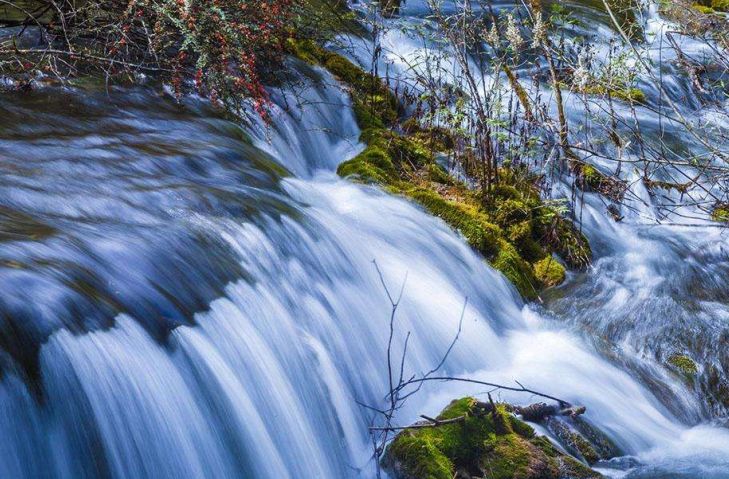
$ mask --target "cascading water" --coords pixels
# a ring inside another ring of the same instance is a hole
[[[378,404],[387,390],[385,362],[390,306],[372,261],[376,260],[390,289],[405,288],[397,319],[397,350],[408,331],[412,334],[406,368],[414,372],[430,369],[440,359],[456,332],[464,299],[468,299],[461,336],[444,367],[446,373],[505,383],[517,381],[588,407],[588,419],[601,427],[628,454],[644,465],[629,471],[605,470],[619,477],[726,477],[729,473],[729,431],[701,422],[704,407],[680,384],[649,363],[638,377],[600,356],[601,349],[570,332],[540,308],[524,306],[511,286],[445,225],[404,200],[336,178],[333,167],[359,150],[357,129],[346,95],[328,81],[305,92],[307,107],[276,111],[272,128],[249,128],[253,146],[242,129],[193,99],[183,106],[145,91],[116,92],[112,95],[51,91],[1,97],[0,162],[0,249],[2,378],[0,382],[0,477],[304,477],[319,478],[374,477],[367,431],[369,413],[356,403]],[[559,315],[583,325],[590,318],[620,325],[638,298],[659,297],[643,303],[645,317],[663,317],[659,292],[674,293],[680,281],[660,278],[678,270],[689,276],[713,267],[694,255],[685,270],[679,268],[687,250],[673,228],[646,236],[639,226],[609,224],[595,197],[585,202],[586,229],[600,252],[595,272],[573,282],[548,304]],[[454,397],[482,392],[462,385],[442,384],[425,388],[400,411],[396,421],[405,425],[423,413],[435,413]],[[645,385],[646,376],[678,405],[672,411]],[[631,274],[615,279],[621,262],[632,262]],[[533,398],[503,393],[503,399],[524,403]],[[636,254],[647,246],[660,247],[654,256]],[[273,95],[283,105],[289,92]],[[330,80],[321,70],[306,73]]]
[[[571,205],[598,258],[591,273],[574,278],[567,287],[551,291],[545,299],[550,312],[586,331],[599,348],[652,384],[653,388],[674,401],[663,379],[656,381],[656,363],[665,362],[672,353],[690,350],[696,362],[706,365],[694,387],[704,403],[698,416],[679,403],[674,412],[691,421],[727,415],[726,372],[729,368],[726,348],[716,348],[726,342],[727,296],[723,280],[729,272],[726,231],[710,221],[705,211],[695,205],[709,205],[722,195],[718,185],[701,180],[704,171],[685,160],[708,154],[702,140],[724,147],[729,129],[726,96],[700,97],[667,38],[669,33],[683,53],[710,64],[716,53],[708,43],[675,33],[680,30],[659,16],[656,5],[648,1],[643,24],[645,41],[637,44],[646,65],[655,65],[648,73],[630,51],[626,60],[637,73],[637,84],[646,97],[646,106],[597,98],[584,101],[582,94],[564,89],[566,115],[571,126],[573,144],[583,145],[589,153],[587,161],[612,174],[618,171],[628,187],[618,221],[607,210],[610,201],[597,193],[583,193]],[[398,19],[384,21],[378,46],[378,70],[386,73],[392,88],[421,90],[424,77],[441,83],[461,84],[463,71],[443,38],[431,33],[437,29],[427,0],[407,1]],[[564,2],[573,20],[560,25],[557,35],[571,45],[590,44],[591,69],[598,70],[620,53],[621,38],[599,2]],[[521,86],[529,90],[529,98],[553,98],[550,86],[530,80],[547,74],[526,60],[523,67],[513,67],[522,79]],[[481,75],[477,54],[468,58],[484,92],[502,91],[507,100],[513,92],[508,82],[490,72]],[[357,48],[341,50],[362,65],[370,65],[374,54],[371,40],[347,38],[343,45],[357,44]],[[656,179],[680,186],[697,178],[698,184],[687,191],[660,189],[648,190],[641,178],[651,168]],[[552,198],[574,198],[574,178],[557,177],[552,188]],[[616,128],[628,144],[619,149],[605,139],[610,113],[614,113]],[[505,13],[523,10],[523,2],[493,1],[493,12]],[[446,16],[456,14],[462,6],[457,2],[435,2]],[[547,178],[554,176],[550,162],[535,162]],[[552,118],[558,117],[554,101],[546,100]],[[687,119],[698,134],[691,134],[678,117]],[[641,162],[646,150],[655,153],[647,163]],[[667,166],[669,158],[685,166]],[[674,111],[664,96],[670,96]]]

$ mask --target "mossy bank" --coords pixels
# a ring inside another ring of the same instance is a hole
[[[454,146],[453,136],[446,129],[421,127],[414,119],[402,122],[399,101],[381,80],[363,70],[342,56],[322,48],[313,42],[291,40],[291,52],[306,62],[326,68],[350,89],[356,120],[362,131],[360,140],[367,146],[359,155],[341,164],[338,170],[339,175],[364,183],[376,184],[390,192],[408,197],[461,233],[467,241],[514,284],[524,298],[535,299],[541,290],[561,283],[565,277],[565,268],[583,268],[590,263],[591,251],[587,240],[573,224],[561,215],[558,208],[542,200],[539,189],[541,178],[522,168],[502,168],[499,173],[499,182],[493,186],[487,199],[448,172],[439,158],[447,158]]]

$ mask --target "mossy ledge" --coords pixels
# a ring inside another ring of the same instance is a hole
[[[483,254],[493,267],[503,273],[526,299],[536,299],[541,289],[558,285],[564,280],[564,268],[551,254],[557,255],[569,268],[583,268],[590,263],[591,250],[585,237],[570,221],[562,217],[557,209],[541,200],[539,192],[540,178],[523,169],[502,169],[499,174],[500,182],[492,187],[488,200],[451,176],[436,160],[438,153],[449,153],[454,143],[447,130],[436,128],[423,128],[415,121],[409,120],[399,124],[399,101],[381,80],[363,70],[345,58],[311,42],[291,40],[291,51],[301,60],[326,68],[350,89],[355,115],[362,132],[360,140],[367,146],[358,156],[339,165],[338,174],[359,182],[375,184],[392,193],[408,197],[461,233],[473,248]],[[543,260],[551,260],[546,268]]]
[[[467,397],[451,402],[436,419],[443,421],[449,419],[464,418],[459,421],[435,427],[405,430],[396,436],[387,449],[382,461],[383,467],[398,479],[451,479],[458,477],[500,479],[554,479],[565,477],[584,479],[603,477],[598,473],[573,457],[558,451],[546,437],[536,435],[532,427],[508,412],[508,404],[498,404],[488,409],[473,398]]]

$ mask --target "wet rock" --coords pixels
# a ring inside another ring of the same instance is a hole
[[[507,411],[513,407],[505,404],[492,405],[481,403],[472,398],[464,398],[453,402],[441,412],[436,420],[441,421],[463,418],[462,420],[438,426],[406,430],[397,435],[388,448],[382,464],[396,479],[447,479],[458,478],[521,479],[556,479],[566,477],[584,479],[603,477],[581,461],[560,451],[545,436],[537,436],[532,427]]]

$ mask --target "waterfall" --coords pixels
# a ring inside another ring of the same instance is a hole
[[[698,238],[680,227],[649,228],[638,219],[618,225],[609,222],[596,196],[589,196],[584,206],[585,228],[600,255],[593,274],[544,308],[523,303],[512,286],[442,222],[406,200],[336,177],[334,167],[363,148],[347,95],[324,70],[306,72],[325,80],[302,92],[276,90],[272,125],[252,125],[244,131],[203,103],[190,99],[184,109],[145,90],[115,92],[114,99],[70,91],[41,91],[22,97],[0,96],[6,118],[0,121],[1,223],[15,235],[0,243],[0,271],[3,348],[0,392],[0,476],[12,478],[148,478],[373,478],[374,472],[367,429],[370,413],[358,403],[380,405],[387,390],[386,355],[390,306],[373,260],[390,290],[404,289],[396,319],[395,352],[401,354],[407,332],[411,335],[405,367],[411,374],[428,370],[439,361],[455,336],[464,302],[463,330],[443,372],[507,384],[520,383],[587,407],[587,419],[604,430],[624,452],[646,466],[631,472],[603,469],[615,477],[726,477],[729,472],[729,431],[705,420],[705,411],[687,388],[650,362],[640,374],[624,365],[642,358],[627,337],[620,361],[606,358],[602,349],[564,323],[610,324],[634,313],[639,302],[654,321],[631,331],[648,336],[663,317],[665,298],[685,281],[708,270],[719,279],[724,266],[703,263],[722,254],[727,240],[718,236]],[[409,424],[421,414],[435,414],[454,397],[486,393],[460,383],[427,386],[398,412],[397,424]],[[660,384],[680,408],[670,410],[651,387]],[[501,392],[501,399],[527,404],[535,398]],[[699,244],[710,251],[687,257],[687,249]]]

